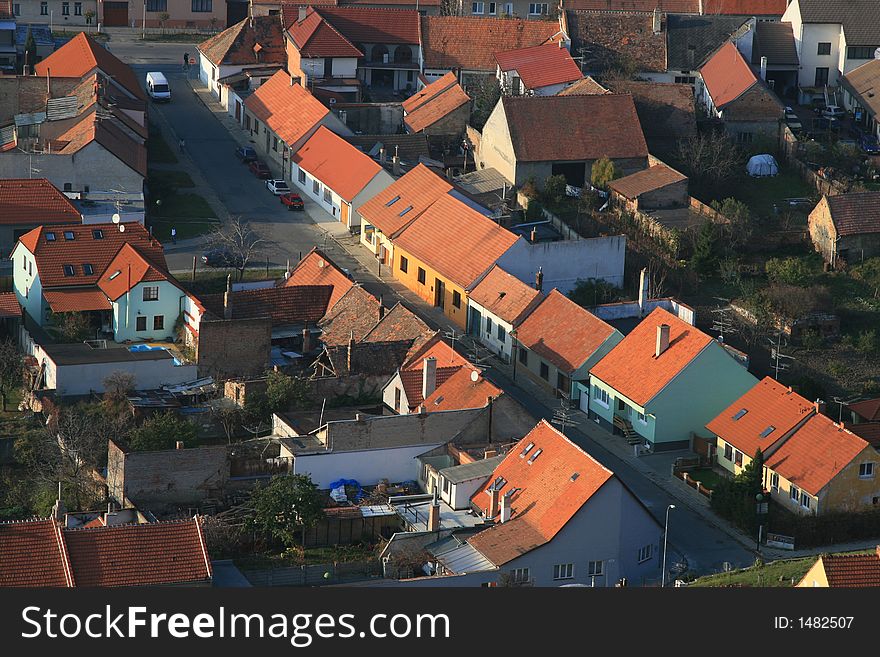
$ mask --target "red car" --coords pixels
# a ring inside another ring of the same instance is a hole
[[[299,194],[291,193],[280,195],[280,200],[282,204],[287,206],[289,211],[300,210],[304,210],[304,202]]]
[[[257,177],[261,179],[269,179],[272,175],[270,170],[266,164],[259,160],[254,160],[248,165],[251,172]]]

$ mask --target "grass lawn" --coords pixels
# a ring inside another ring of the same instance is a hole
[[[167,34],[147,34],[140,40],[148,42],[178,42],[198,44],[204,41],[213,34],[207,33],[169,33]],[[195,55],[193,52],[191,55]],[[182,62],[182,53],[181,60]]]
[[[779,175],[767,178],[745,178],[734,194],[737,199],[747,204],[753,213],[760,217],[770,216],[774,214],[773,204],[788,198],[812,197],[816,195],[815,190],[805,183],[796,172],[790,169],[781,168]]]
[[[163,137],[161,128],[156,123],[149,123],[149,136],[147,141],[148,155],[148,160],[151,162],[167,164],[174,164],[178,163],[178,159]]]
[[[177,239],[183,240],[199,236],[212,231],[219,225],[218,221],[209,219],[205,220],[187,219],[164,219],[152,217],[148,223],[152,228],[153,234],[160,242],[170,242],[171,238],[170,232],[172,227],[176,228]]]
[[[723,477],[711,469],[709,468],[701,468],[689,472],[688,474],[691,479],[701,482],[703,486],[711,490],[714,490]]]
[[[702,577],[695,580],[688,586],[701,587],[721,587],[734,586],[757,587],[792,587],[792,579],[796,585],[818,558],[813,556],[799,559],[777,561],[744,569]]]
[[[181,188],[194,188],[195,184],[187,172],[172,170],[150,170],[148,174],[148,185],[153,195],[162,197],[165,193],[170,193]]]
[[[173,219],[178,220],[201,219],[217,219],[217,215],[203,197],[190,193],[172,194],[161,198],[161,204],[154,204],[151,214],[156,219]]]
[[[195,281],[190,280],[190,276],[181,275],[180,282],[184,288],[196,295],[202,294],[223,293],[226,288],[226,277],[231,272],[233,276],[233,280],[237,280],[237,272],[233,270],[204,268],[197,270]],[[267,278],[265,266],[254,266],[244,271],[244,280],[263,280]],[[269,269],[268,278],[281,278],[284,273],[284,269]],[[259,265],[259,263],[252,263],[252,265]],[[199,262],[199,267],[203,266]]]

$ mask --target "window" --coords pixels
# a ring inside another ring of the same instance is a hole
[[[13,12],[15,16],[20,16],[20,4],[17,3],[13,5]]]
[[[529,582],[530,578],[530,573],[529,568],[518,568],[511,571],[511,578],[514,583],[525,583]]]
[[[800,496],[800,492],[798,488],[794,486],[790,486],[790,498],[796,502],[798,502]]]
[[[66,231],[65,230],[64,235],[65,240],[73,240],[75,239],[75,235],[73,231]]]
[[[245,129],[249,131],[250,131],[251,127],[251,118],[250,116],[246,114],[245,117]]]
[[[260,123],[258,122],[260,121],[255,118],[254,119],[253,126],[254,132],[255,134],[259,134]],[[215,73],[215,79],[216,77],[216,71]]]
[[[489,2],[488,4],[489,8],[489,12],[487,12],[491,15],[496,15],[497,12],[496,7],[496,3],[494,2]]]
[[[73,265],[69,264],[64,264],[63,267],[64,275],[67,277],[71,277],[75,275],[75,269]]]
[[[273,142],[272,147],[273,151],[277,152],[278,150],[278,140],[277,136],[273,136]]]
[[[639,421],[644,424],[647,424],[647,422],[645,414],[640,412],[637,412],[637,416]]]
[[[506,341],[506,330],[501,324],[497,324],[497,329],[496,336],[499,341],[503,343]]]
[[[442,477],[443,486],[442,486],[444,494],[449,495],[451,492],[451,482],[446,477]]]
[[[143,289],[143,301],[159,301],[159,286],[145,286]]]
[[[108,280],[113,280],[120,275],[121,271],[119,270],[117,270],[108,277]]]
[[[540,365],[540,374],[541,378],[549,381],[549,367],[547,363],[541,362]]]
[[[213,9],[212,4],[212,0],[192,0],[191,10],[195,13],[202,13],[211,12]]]
[[[395,196],[387,202],[386,202],[385,206],[388,207],[392,206],[395,203],[402,198],[398,195],[396,196]]]
[[[75,2],[74,5],[74,15],[77,16],[81,16],[82,14],[82,3],[80,2]]]
[[[147,316],[137,316],[136,319],[136,331],[141,332],[146,331],[147,321]]]
[[[775,432],[775,426],[771,425],[767,427],[759,434],[760,439],[761,438],[767,438],[774,430]]]
[[[829,74],[829,67],[817,67],[815,74],[815,87],[823,87],[828,84]]]
[[[62,2],[62,15],[67,16],[71,15],[70,14],[70,3],[68,2]]]
[[[860,464],[859,469],[859,477],[864,479],[873,478],[874,476],[874,462],[868,462]]]
[[[600,576],[604,574],[604,561],[588,561],[588,576]]]
[[[558,564],[553,566],[553,579],[556,580],[572,579],[573,577],[574,567],[572,563],[566,564]]]
[[[509,16],[513,16],[513,3],[508,2],[504,4],[504,13]]]
[[[93,275],[94,273],[93,266],[90,264],[86,263],[82,265],[83,273],[84,275],[89,276]]]
[[[651,559],[653,555],[653,544],[649,544],[639,549],[638,554],[638,562],[641,563],[647,561]]]
[[[771,490],[778,493],[779,487],[779,476],[776,472],[771,475]]]
[[[28,273],[31,277],[33,274],[33,261],[28,261]]]
[[[732,461],[733,451],[732,446],[729,444],[725,443],[724,448],[724,458],[728,461]]]
[[[806,509],[811,509],[811,498],[807,493],[802,491],[801,496],[801,506]]]
[[[48,3],[44,1],[40,3],[40,15],[48,15]]]
[[[607,409],[610,404],[610,398],[609,393],[605,390],[598,387],[593,387],[593,396],[595,401],[599,404]]]
[[[395,411],[400,411],[401,397],[401,389],[396,387],[394,393],[394,407]]]
[[[22,265],[23,269],[27,269],[27,257],[24,255],[22,255]]]
[[[876,48],[875,46],[850,46],[848,49],[848,59],[873,59]]]
[[[321,191],[321,186],[319,181],[314,179],[313,184],[313,192],[315,195],[319,195]]]
[[[408,259],[404,256],[400,256],[400,263],[399,268],[401,272],[406,273],[408,270]]]
[[[734,460],[736,465],[738,466],[742,466],[743,462],[743,453],[738,450],[735,451]]]
[[[56,234],[53,232],[47,232],[46,235],[46,241],[48,242],[52,242],[56,241]]]
[[[743,417],[748,413],[747,409],[740,409],[733,417],[732,415],[732,420],[737,421]]]
[[[752,143],[754,137],[753,133],[749,132],[737,132],[737,143],[743,145]]]
[[[101,229],[96,229],[92,231],[93,235],[93,238],[97,240],[105,238],[104,237],[103,230]]]
[[[452,303],[455,308],[460,308],[461,306],[461,296],[459,292],[454,290],[453,292],[452,299]]]
[[[426,272],[423,268],[419,267],[418,270],[417,274],[418,282],[423,285],[425,285],[426,281]]]
[[[164,330],[164,316],[154,316],[153,320],[153,330],[158,331]]]
[[[520,346],[519,351],[519,359],[522,364],[528,366],[528,353],[526,349]]]
[[[542,448],[538,448],[527,460],[527,464],[530,465],[540,456],[543,451],[543,449]]]
[[[492,329],[493,324],[491,318],[487,316],[485,319],[485,331],[487,335],[491,335]]]
[[[324,191],[323,198],[324,202],[328,204],[332,204],[332,193],[329,188],[324,187]]]
[[[831,42],[819,42],[818,44],[817,55],[821,56],[826,55],[831,55]]]
[[[298,175],[298,182],[302,184],[306,183],[306,174],[304,170],[300,169],[299,168]]]
[[[697,77],[693,76],[681,75],[683,76],[675,76],[675,82],[681,84],[691,84],[691,85],[695,84],[696,78]]]
[[[63,191],[66,192],[71,192],[72,190],[72,183],[66,182],[63,186]]]
[[[472,14],[484,14],[484,2],[472,2]]]
[[[529,3],[529,15],[546,15],[548,12],[548,3]]]

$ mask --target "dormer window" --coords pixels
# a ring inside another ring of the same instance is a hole
[[[52,242],[56,241],[56,234],[53,232],[46,232],[45,237],[47,242]]]
[[[73,240],[75,239],[75,235],[73,231],[64,231],[64,236],[65,240]]]
[[[95,229],[91,232],[93,233],[93,238],[97,240],[103,239],[104,237],[103,230],[99,229]]]
[[[67,277],[71,277],[75,275],[75,269],[73,265],[69,264],[64,264],[63,267],[64,275]]]

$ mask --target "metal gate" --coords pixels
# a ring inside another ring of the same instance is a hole
[[[103,3],[104,11],[104,26],[109,27],[128,27],[128,2],[112,1],[106,1]]]

